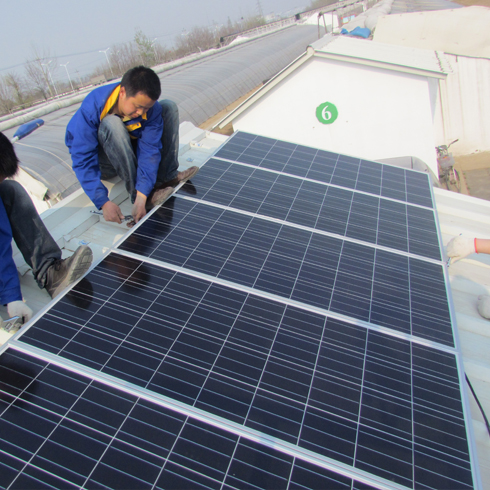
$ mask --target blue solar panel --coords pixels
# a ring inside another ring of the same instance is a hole
[[[0,487],[5,488],[201,488],[336,488],[349,490],[360,483],[321,467],[169,409],[161,405],[124,392],[25,354],[10,349],[0,357],[1,386]]]
[[[453,345],[453,337],[442,265],[432,263],[301,229],[224,209],[173,197],[141,226],[118,248],[165,262],[297,301],[449,345]]]
[[[86,283],[78,286],[23,335],[22,342],[112,376],[256,431],[380,477],[410,487],[427,485],[426,467],[443,448],[447,452],[437,457],[440,477],[452,476],[461,488],[472,483],[468,451],[454,355],[278,302],[136,260],[112,254],[86,277],[94,292],[88,293]],[[80,298],[91,303],[80,308]],[[117,287],[108,290],[106,279]],[[114,271],[118,285],[113,284]],[[436,422],[437,432],[430,428]]]
[[[428,176],[423,173],[317,149],[238,131],[216,154],[216,157],[248,164],[344,187],[402,201],[429,207],[433,207]]]
[[[425,174],[239,132],[231,138],[193,179],[195,195],[174,197],[132,229],[130,235],[69,292],[59,299],[0,356],[0,486],[7,488],[330,488],[361,489],[474,488],[475,480],[461,387],[462,359],[455,346],[448,293],[429,181]]]
[[[341,188],[241,165],[234,164],[216,159],[211,159],[193,180],[197,192],[195,197],[202,200],[290,222],[295,224],[410,253],[437,260],[441,259],[438,238],[433,210]]]

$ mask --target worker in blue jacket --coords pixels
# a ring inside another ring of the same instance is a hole
[[[33,310],[23,301],[17,269],[12,256],[12,239],[14,239],[27,264],[31,267],[34,277],[40,288],[45,288],[53,298],[71,283],[79,279],[90,267],[92,260],[92,250],[87,246],[80,246],[70,258],[61,259],[62,252],[50,234],[39,216],[31,199],[22,186],[14,180],[5,180],[17,173],[18,161],[12,144],[4,134],[0,132],[0,305],[7,305],[7,310],[10,317],[19,316],[23,323],[31,318]]]
[[[108,191],[101,181],[117,176],[123,180],[133,204],[132,215],[135,222],[139,221],[149,209],[163,202],[173,191],[175,185],[190,178],[199,170],[197,166],[178,173],[178,139],[179,119],[177,105],[168,99],[157,102],[161,93],[160,80],[154,71],[144,66],[137,66],[125,73],[120,83],[110,84],[93,90],[84,100],[80,108],[68,123],[65,140],[72,158],[73,169],[84,190],[97,208],[102,210],[105,220],[121,223],[124,216],[117,204],[109,200]]]

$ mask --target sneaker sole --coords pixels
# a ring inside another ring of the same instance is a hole
[[[86,245],[78,247],[73,256],[73,258],[64,280],[59,284],[52,294],[52,298],[55,297],[69,285],[76,281],[84,275],[91,266],[93,258],[93,251]]]

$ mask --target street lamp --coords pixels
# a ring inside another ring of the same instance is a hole
[[[53,61],[51,59],[47,64],[45,63],[41,63],[42,66],[46,66],[47,68],[48,73],[51,80],[51,82],[55,90],[56,95],[58,98],[58,94],[56,86],[52,77],[51,72],[49,68],[49,64]],[[49,85],[48,83],[48,87],[49,89]],[[51,90],[50,91],[51,93]]]
[[[60,64],[61,67],[62,65],[65,69],[71,86],[73,92],[74,91],[75,91],[69,75],[69,73],[67,69],[67,64],[68,66],[69,60],[68,62],[64,64]]]
[[[154,38],[152,42],[151,43],[151,47],[153,48],[155,56],[155,62],[157,65],[158,61],[158,57],[155,45],[156,45],[156,42],[157,38]]]
[[[114,75],[111,64],[110,63],[107,53],[107,51],[111,48],[106,48],[106,50],[99,50],[99,52],[104,53],[106,57],[108,63],[112,76],[112,78],[115,78]]]

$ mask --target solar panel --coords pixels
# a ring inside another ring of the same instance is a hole
[[[0,451],[0,487],[6,488],[284,488],[289,484],[290,488],[372,488],[311,463],[167,408],[159,404],[114,388],[25,354],[9,349],[0,359],[0,369],[2,373],[2,407]]]
[[[383,198],[343,188],[297,178],[278,173],[231,163],[213,158],[209,160],[193,181],[197,191],[196,198],[253,213],[287,221],[295,224],[419,255],[437,260],[441,258],[434,214],[433,210]]]
[[[433,207],[429,181],[425,174],[361,159],[260,136],[238,131],[214,156],[221,158],[249,164],[340,186],[381,196],[424,206]]]
[[[140,226],[119,248],[131,252],[293,300],[338,313],[453,346],[453,337],[442,265],[289,226],[286,224],[174,197]]]
[[[454,354],[439,351],[361,327],[130,258],[111,254],[86,277],[94,292],[87,298],[87,283],[79,285],[52,308],[21,338],[24,343],[169,398],[288,443],[353,467],[408,487],[428,485],[430,480],[424,468],[443,449],[447,452],[436,457],[441,479],[450,476],[461,488],[471,484],[471,477],[461,401],[452,399],[458,394],[458,377]],[[424,423],[436,418],[438,437]]]
[[[198,488],[344,488],[348,489],[471,488],[478,486],[461,385],[462,361],[454,338],[446,278],[439,248],[437,222],[427,175],[237,132],[206,164],[194,180],[196,195],[173,197],[130,231],[130,235],[69,292],[57,301],[0,356],[1,381],[0,418],[2,433],[0,484],[7,488],[45,487]]]

